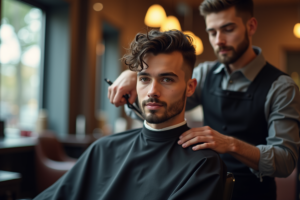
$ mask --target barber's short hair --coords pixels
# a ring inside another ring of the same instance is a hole
[[[253,8],[254,7],[253,2],[252,0],[204,0],[201,4],[199,8],[200,10],[200,14],[205,17],[209,14],[214,13],[215,13],[226,10],[232,7],[235,7],[237,15],[240,16],[245,20],[245,18],[250,18],[254,16],[253,13],[254,13]]]
[[[145,67],[147,68],[148,66],[143,59],[144,59],[146,55],[151,53],[155,55],[162,53],[168,54],[176,51],[180,52],[182,54],[184,62],[188,66],[190,73],[187,73],[191,76],[196,60],[195,49],[192,43],[193,39],[189,36],[184,34],[180,31],[176,30],[172,30],[164,32],[161,32],[156,30],[152,30],[147,33],[138,33],[135,38],[131,43],[129,50],[129,53],[123,56],[123,60],[130,70],[135,71],[142,71]]]

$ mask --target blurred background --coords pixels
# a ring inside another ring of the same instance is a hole
[[[0,0],[0,14],[1,18],[0,31],[0,136],[8,138],[17,138],[25,136],[36,136],[40,131],[51,130],[66,144],[70,144],[69,139],[65,139],[68,135],[87,136],[93,136],[93,140],[103,136],[141,126],[141,122],[129,118],[125,115],[123,107],[116,108],[107,100],[107,91],[108,85],[104,81],[104,77],[114,81],[123,70],[127,69],[120,59],[137,33],[145,31],[162,26],[148,27],[145,23],[145,18],[152,5],[157,4],[163,8],[165,17],[175,16],[182,31],[190,31],[199,39],[197,44],[199,49],[196,64],[206,61],[212,61],[216,59],[205,29],[205,21],[199,13],[199,6],[202,0],[150,0],[146,1],[136,0]],[[281,70],[291,75],[295,82],[300,86],[300,33],[296,29],[300,27],[300,0],[254,0],[255,8],[254,14],[258,21],[258,29],[253,41],[254,45],[260,47],[267,61]],[[201,125],[202,115],[200,106],[186,115],[191,126]],[[1,162],[0,169],[13,169],[13,161],[9,164]],[[35,194],[30,188],[29,196]],[[77,157],[82,153],[78,153],[73,157]]]
[[[76,133],[76,121],[84,125],[77,128],[87,134],[102,131],[109,133],[116,132],[116,121],[122,124],[121,130],[135,125],[124,115],[123,109],[112,106],[107,99],[107,85],[104,81],[104,77],[113,81],[126,67],[120,59],[137,33],[150,30],[144,22],[146,14],[151,5],[158,4],[163,8],[167,16],[174,16],[178,19],[182,31],[192,31],[202,42],[203,48],[197,58],[197,63],[215,60],[215,56],[209,43],[204,20],[199,13],[200,0],[163,0],[149,1],[125,0],[1,0],[1,24],[0,31],[1,35],[0,52],[1,77],[0,82],[0,118],[5,121],[6,133],[11,135],[18,134],[20,130],[33,131],[46,127],[60,134]],[[295,25],[300,22],[300,0],[254,0],[255,6],[255,15],[259,22],[258,30],[254,37],[254,45],[261,47],[268,62],[291,75],[299,85],[300,51],[300,39],[296,37],[293,31]],[[43,121],[46,117],[47,124]]]

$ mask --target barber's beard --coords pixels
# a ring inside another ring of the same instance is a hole
[[[236,62],[247,50],[250,44],[247,31],[245,33],[245,37],[243,41],[238,45],[236,49],[235,49],[231,46],[220,46],[216,51],[215,49],[215,53],[218,59],[218,61],[226,65],[228,65]],[[232,54],[231,56],[224,55],[220,55],[219,52],[222,50],[231,50]]]
[[[167,105],[167,103],[159,100],[155,98],[150,98],[146,100],[143,101],[141,106],[143,110],[144,119],[149,123],[154,124],[159,124],[167,121],[178,115],[183,111],[185,105],[186,93],[186,89],[183,94],[181,99],[169,105]],[[158,116],[156,112],[160,112],[156,110],[149,110],[147,114],[145,112],[145,105],[150,102],[154,102],[157,103],[162,104],[165,109],[165,111],[162,115]]]

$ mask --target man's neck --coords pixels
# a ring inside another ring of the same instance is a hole
[[[229,73],[231,73],[246,66],[248,64],[257,56],[253,49],[251,45],[250,45],[248,49],[246,51],[235,63],[229,64]]]

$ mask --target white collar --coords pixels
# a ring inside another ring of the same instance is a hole
[[[185,119],[184,121],[174,125],[170,126],[160,129],[155,129],[149,126],[146,122],[146,120],[144,120],[144,124],[145,128],[149,129],[147,130],[156,131],[164,131],[174,129],[183,125],[187,123]]]

